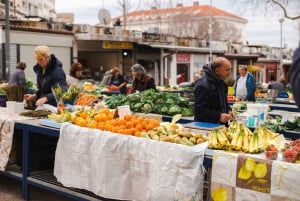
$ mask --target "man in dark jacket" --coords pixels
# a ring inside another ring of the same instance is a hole
[[[300,88],[299,90],[300,82],[300,45],[295,51],[293,55],[293,60],[290,72],[290,85],[293,93],[294,99],[299,109],[300,107]]]
[[[205,74],[201,79],[197,81],[194,92],[195,101],[194,106],[194,110],[195,114],[194,119],[196,121],[215,123],[227,124],[228,121],[234,117],[230,110],[227,100],[227,94],[228,88],[224,80],[230,76],[232,69],[230,61],[223,57],[219,57],[214,60],[212,64],[208,64],[203,67]]]
[[[34,56],[38,63],[32,68],[36,74],[37,78],[37,85],[38,89],[35,94],[25,94],[24,96],[26,100],[36,100],[36,106],[41,105],[45,103],[50,104],[56,106],[56,101],[53,93],[52,92],[52,88],[58,84],[61,86],[67,86],[66,76],[62,68],[62,63],[52,54],[50,54],[50,49],[46,46],[37,46],[35,49],[35,54]]]

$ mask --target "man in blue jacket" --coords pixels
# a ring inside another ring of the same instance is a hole
[[[299,88],[300,84],[300,45],[295,51],[293,55],[293,60],[290,72],[290,85],[293,93],[294,99],[299,109],[300,107],[300,92]]]
[[[228,121],[234,117],[230,110],[227,100],[228,87],[224,81],[228,77],[231,75],[232,68],[229,60],[223,57],[218,57],[210,64],[208,64],[203,67],[204,72],[204,76],[197,81],[194,92],[195,101],[194,106],[194,120],[199,121],[212,123],[216,123],[227,124]]]
[[[255,101],[255,94],[256,86],[256,82],[253,75],[249,72],[247,70],[247,66],[241,65],[239,67],[239,75],[237,78],[235,85],[235,92],[236,100],[239,101]]]

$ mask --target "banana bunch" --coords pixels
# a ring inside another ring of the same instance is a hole
[[[71,121],[72,117],[72,114],[66,109],[65,109],[59,114],[52,113],[48,115],[48,118],[55,121],[59,123]]]
[[[263,135],[263,140],[266,142],[268,142],[274,139],[280,135],[279,133],[275,133],[273,132],[263,125],[262,125],[258,128],[262,129]],[[269,144],[265,145],[268,146],[268,145]]]
[[[237,124],[236,131],[235,129],[236,133],[232,135],[234,136],[233,137],[230,143],[230,149],[238,151],[248,152],[249,150],[249,137],[253,135],[251,131],[248,127],[243,124]]]
[[[257,153],[261,152],[266,149],[269,144],[270,144],[271,140],[275,139],[279,134],[277,133],[275,133],[265,127],[266,126],[261,125],[254,130],[253,134],[250,139],[249,149],[249,153]]]
[[[233,137],[237,132],[239,128],[239,124],[238,124],[237,120],[233,120],[230,124],[226,131],[226,133],[225,133],[229,141],[230,139],[230,142],[233,138]]]
[[[224,130],[220,129],[215,129],[211,131],[208,138],[208,148],[219,149],[228,149],[230,142],[225,134]]]
[[[275,133],[268,129],[263,125],[261,125],[252,132],[246,125],[238,123],[235,119],[226,130],[222,129],[212,130],[208,138],[208,148],[218,149],[222,149],[226,150],[228,149],[238,151],[242,151],[246,153],[257,153],[261,152],[266,149],[267,146],[271,143],[276,144],[280,147],[283,146],[285,140],[283,136],[277,133]]]

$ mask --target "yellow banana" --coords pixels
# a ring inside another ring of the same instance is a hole
[[[234,149],[237,143],[239,136],[240,130],[240,126],[237,126],[236,132],[234,134],[233,132],[233,137],[230,144],[230,148],[233,149]]]
[[[61,120],[63,117],[63,113],[59,114],[56,114],[52,113],[48,115],[48,118],[57,122]]]
[[[243,144],[243,150],[244,152],[248,152],[249,150],[249,136],[248,132],[246,128],[246,126],[243,126],[244,131]]]
[[[213,143],[213,132],[210,132],[208,138],[208,148],[214,148]]]
[[[220,146],[218,142],[216,130],[213,130],[212,133],[212,139],[213,147],[215,148],[219,148]]]
[[[255,136],[252,134],[251,136],[250,134],[249,143],[249,151],[248,149],[249,153],[254,153],[254,140]]]

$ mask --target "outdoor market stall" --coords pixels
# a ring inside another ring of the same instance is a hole
[[[288,197],[296,200],[297,193],[287,188],[289,182],[295,182],[292,178],[297,178],[297,173],[298,164],[283,162],[279,160],[271,161],[264,159],[262,154],[249,154],[243,153],[235,154],[222,151],[212,151],[203,145],[197,145],[192,147],[130,136],[121,135],[105,131],[79,127],[69,123],[59,124],[62,129],[47,127],[39,124],[36,119],[32,120],[21,117],[15,114],[7,114],[7,108],[1,108],[0,118],[16,120],[14,127],[23,131],[23,165],[22,174],[17,178],[23,182],[23,193],[24,199],[29,200],[28,186],[32,185],[58,193],[62,193],[75,200],[90,200],[75,193],[71,190],[66,194],[65,190],[45,181],[41,182],[30,175],[28,162],[30,138],[32,134],[48,135],[59,138],[55,168],[55,175],[60,182],[67,187],[72,187],[89,190],[101,196],[119,199],[138,199],[146,197],[150,200],[161,196],[183,200],[183,198],[197,198],[201,200],[203,184],[203,164],[213,168],[212,175],[212,190],[220,187],[220,183],[231,192],[236,192],[228,195],[230,199],[233,194],[238,198],[248,191],[250,196],[253,190],[262,191],[260,186],[252,187],[241,190],[241,185],[237,182],[240,169],[249,156],[257,162],[266,164],[267,174],[260,180],[265,182],[263,186],[266,192],[269,188],[270,193],[258,193],[259,198],[274,196]],[[282,170],[282,184],[278,187],[278,178],[276,174],[277,170]],[[2,172],[1,174],[12,176],[12,172]],[[252,176],[247,182],[252,183],[251,179],[258,179]],[[220,171],[220,167],[224,167],[224,172]],[[163,187],[169,187],[167,193]],[[0,140],[4,138],[2,131]],[[294,132],[295,138],[299,133]],[[164,189],[162,196],[160,189]],[[171,119],[167,116],[162,119]],[[184,189],[191,185],[192,188]]]
[[[203,184],[203,164],[204,152],[206,147],[205,143],[194,146],[193,147],[148,139],[116,134],[109,132],[84,128],[79,128],[77,126],[67,123],[62,125],[56,152],[54,174],[57,178],[64,186],[85,189],[93,192],[97,195],[108,198],[132,200],[159,200],[163,197],[166,200],[201,200],[203,196],[202,194]]]

